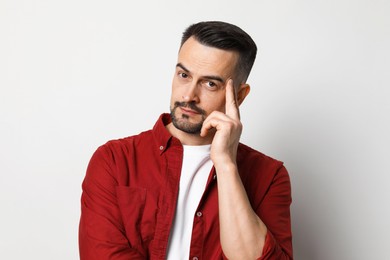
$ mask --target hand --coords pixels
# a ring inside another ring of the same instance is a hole
[[[242,129],[242,125],[240,120],[239,111],[235,88],[234,88],[232,79],[228,79],[226,87],[226,96],[225,113],[218,111],[212,112],[206,119],[203,124],[200,135],[204,137],[214,128],[216,132],[211,145],[211,158],[215,166],[231,163],[236,164],[236,160],[237,150]]]

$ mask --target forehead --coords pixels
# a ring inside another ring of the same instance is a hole
[[[190,72],[194,73],[198,73],[202,75],[206,75],[213,74],[218,75],[224,77],[232,77],[238,58],[238,53],[233,51],[224,50],[213,47],[210,47],[202,44],[192,37],[183,44],[179,52],[178,58],[178,62],[184,65]]]

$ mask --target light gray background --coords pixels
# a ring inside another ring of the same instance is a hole
[[[305,260],[328,259],[389,259],[390,233],[389,145],[390,121],[389,77],[390,61],[390,2],[386,0],[362,0],[314,1],[310,0],[226,1],[102,1],[74,0],[64,1],[42,0],[0,0],[0,259],[78,259],[77,237],[81,184],[89,158],[97,147],[110,139],[132,135],[151,128],[160,113],[168,111],[171,80],[182,30],[190,24],[202,20],[223,20],[237,24],[253,36],[259,47],[259,54],[250,79],[252,91],[241,108],[244,130],[242,141],[271,156],[284,161],[290,173],[293,187],[292,214],[295,258]]]

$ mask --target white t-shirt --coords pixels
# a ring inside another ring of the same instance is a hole
[[[210,149],[211,145],[193,146],[187,146],[183,145],[183,161],[181,173],[178,198],[175,216],[170,236],[167,255],[167,260],[175,260],[188,259],[189,257],[190,245],[195,212],[198,206],[205,189],[209,174],[213,165],[210,156]]]

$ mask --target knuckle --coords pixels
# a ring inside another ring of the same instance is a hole
[[[239,130],[243,129],[241,128],[243,127],[241,122],[239,121],[235,121],[234,124],[234,128]]]

